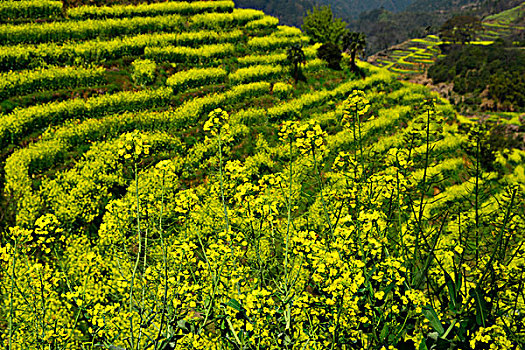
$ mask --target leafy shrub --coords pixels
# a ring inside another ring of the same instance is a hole
[[[177,62],[204,63],[212,62],[218,59],[222,58],[235,52],[235,45],[228,43],[223,44],[216,44],[204,45],[197,47],[174,46],[164,47],[147,47],[145,50],[145,56],[152,59],[159,61]]]
[[[271,65],[285,64],[287,60],[287,53],[278,53],[260,54],[256,54],[248,55],[241,57],[237,59],[238,63],[242,66],[254,65],[258,65],[262,64]],[[311,45],[313,46],[304,47],[303,50],[307,59],[316,57],[317,50],[320,45]]]
[[[310,40],[305,36],[300,37],[292,36],[293,37],[285,36],[269,35],[271,36],[257,37],[253,37],[248,40],[248,47],[253,50],[267,51],[276,50],[276,49],[288,47],[292,45],[306,43]]]
[[[256,21],[261,19],[265,16],[262,11],[251,9],[236,9],[231,13],[204,13],[193,16],[190,21],[190,26],[197,29],[222,29],[245,25],[252,21]]]
[[[319,58],[327,62],[329,67],[333,69],[340,70],[342,66],[340,65],[342,57],[341,51],[339,47],[335,44],[331,43],[327,43],[319,47],[317,54]]]
[[[269,80],[277,77],[282,74],[284,70],[281,65],[253,65],[245,68],[241,68],[234,72],[229,75],[229,79],[232,84],[246,83],[250,82],[257,81],[264,79]]]
[[[280,21],[276,18],[271,16],[264,16],[263,18],[249,22],[245,25],[246,29],[253,30],[258,30],[272,28],[276,28],[279,22]]]
[[[172,90],[168,88],[162,88],[154,90],[145,90],[137,92],[129,91],[125,91],[113,94],[92,97],[86,100],[82,99],[75,99],[63,101],[57,101],[41,105],[37,105],[22,109],[16,109],[11,113],[4,116],[0,125],[0,146],[3,147],[12,142],[16,142],[30,131],[33,131],[61,123],[69,119],[74,118],[80,119],[91,118],[126,111],[137,111],[164,105],[172,96]]]

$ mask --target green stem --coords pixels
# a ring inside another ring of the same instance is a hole
[[[418,217],[418,225],[419,227],[417,231],[416,229],[415,246],[413,256],[413,266],[417,264],[418,253],[419,247],[419,237],[422,232],[422,227],[421,223],[423,214],[423,210],[424,206],[423,207],[426,185],[425,187],[426,181],[427,173],[429,158],[430,128],[430,111],[427,111],[426,139],[426,147],[425,156],[424,171],[422,181],[422,188],[421,193],[419,210]]]
[[[208,267],[209,273],[213,281],[211,294],[209,304],[205,314],[204,321],[199,327],[197,334],[200,334],[202,329],[206,326],[208,318],[210,317],[217,294],[217,290],[219,285],[223,269],[226,264],[226,259],[223,260],[217,272],[212,269],[210,261],[206,253],[206,250],[204,246],[201,238],[200,231],[197,230],[197,236],[200,244],[203,250],[203,254]]]
[[[396,178],[397,200],[397,210],[398,232],[400,241],[403,249],[402,249],[405,260],[406,261],[409,259],[406,255],[408,250],[407,250],[405,245],[404,242],[401,218],[401,203],[400,194],[399,173],[399,169],[396,173]]]
[[[289,144],[290,148],[289,181],[289,191],[287,221],[286,243],[285,244],[285,289],[288,294],[288,265],[289,243],[290,230],[291,218],[292,185],[293,167],[292,169],[293,163],[292,155],[293,149],[292,140],[291,138]]]
[[[168,279],[167,254],[167,249],[162,232],[163,205],[164,201],[165,183],[165,170],[163,170],[162,185],[161,204],[159,222],[159,232],[163,253],[164,275],[164,285],[163,306],[161,316],[160,324],[157,337],[157,340],[155,340],[154,350],[156,350],[158,345],[158,341],[162,334],[164,319],[166,314],[167,306],[167,295],[168,287],[167,283]]]
[[[357,158],[357,144],[356,131],[355,122],[356,124],[355,117],[352,121],[353,135],[354,141],[353,145],[354,151],[354,156],[356,160]],[[356,116],[357,114],[357,106],[356,108]]]
[[[141,314],[141,319],[142,319],[142,315],[144,311],[145,294],[147,282],[147,279],[145,274],[146,272],[147,264],[146,257],[147,253],[147,249],[148,235],[147,237],[148,230],[146,229],[145,237],[144,252],[143,266],[142,283],[142,291],[141,306],[140,310]],[[142,337],[142,320],[139,328],[139,336],[137,342],[138,348],[140,345],[140,341]]]
[[[14,293],[15,277],[16,255],[17,239],[15,238],[14,246],[13,249],[12,268],[12,272],[10,277],[11,279],[10,302],[9,309],[9,350],[13,349],[12,348],[13,329],[14,307]]]
[[[142,248],[141,240],[140,219],[139,195],[138,180],[138,169],[137,164],[135,161],[134,169],[135,175],[135,179],[137,207],[137,225],[138,241],[139,245],[135,265],[133,270],[130,288],[129,309],[130,317],[129,315],[130,329],[131,345],[131,349],[134,349],[133,323],[133,318],[132,314],[133,308],[133,294],[134,282],[140,259],[140,256]]]
[[[359,115],[356,111],[356,119],[358,123],[358,127],[359,137],[358,141],[360,150],[360,154],[361,166],[363,172],[362,176],[364,176],[365,171],[363,170],[365,169],[364,164],[363,147],[362,142],[361,129],[361,125]]]
[[[480,137],[478,132],[476,142],[476,167],[475,190],[475,213],[476,235],[476,244],[475,261],[477,265],[479,256],[479,243],[480,239],[479,218],[479,166],[480,162],[479,160],[480,146],[479,142]]]
[[[487,264],[485,265],[484,272],[476,285],[479,287],[489,272],[489,268],[493,262],[499,250],[499,245],[500,245],[507,226],[510,215],[510,211],[513,205],[517,190],[517,188],[515,188],[512,193],[510,202],[508,206],[507,205],[507,210],[505,214],[504,221],[498,236],[495,248]]]
[[[46,335],[47,326],[46,323],[46,305],[44,291],[44,284],[41,269],[37,267],[38,275],[39,273],[40,289],[41,308],[42,312],[42,339],[44,339]]]
[[[223,206],[226,229],[226,232],[229,232],[229,224],[228,213],[224,195],[223,177],[222,164],[223,160],[222,159],[222,150],[221,135],[221,131],[219,131],[218,136],[219,159],[220,163],[219,167],[220,179],[221,198]]]
[[[59,267],[64,276],[68,290],[72,293],[73,291],[71,284],[67,275],[65,272],[65,269],[60,258],[59,257],[55,246],[53,249],[56,258],[59,265]],[[78,308],[72,328],[72,329],[76,329],[80,315],[81,312],[81,308]],[[62,349],[66,349],[68,344],[69,343],[71,338],[67,338],[69,339],[66,339],[65,343],[62,347]],[[74,299],[76,303],[76,298],[74,298]]]
[[[312,145],[312,152],[314,160],[314,166],[317,174],[318,184],[319,185],[321,201],[323,209],[324,212],[329,226],[331,237],[332,241],[334,237],[334,233],[330,218],[324,199],[323,192],[323,188],[322,184],[320,171],[317,165],[316,157],[315,152],[315,148],[313,144]]]

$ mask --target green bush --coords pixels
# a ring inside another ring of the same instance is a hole
[[[324,44],[318,49],[317,56],[321,59],[327,62],[329,67],[333,69],[340,70],[341,68],[340,61],[341,63],[342,56],[340,48],[336,44],[331,43]]]

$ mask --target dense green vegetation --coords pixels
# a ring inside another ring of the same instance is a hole
[[[339,18],[334,17],[330,7],[329,6],[315,7],[313,11],[308,13],[304,20],[302,27],[303,31],[310,37],[311,42],[316,42],[324,44],[318,50],[318,57],[326,61],[331,69],[340,69],[341,53],[346,51],[350,56],[351,71],[363,75],[356,65],[356,58],[358,54],[364,53],[367,44],[366,37],[363,33],[351,32],[346,29],[346,23]]]
[[[364,49],[364,35],[342,35],[340,46],[332,42],[331,52],[296,28],[285,26],[261,11],[235,8],[233,1],[169,2],[151,4],[64,8],[61,17],[47,17],[46,10],[25,13],[0,26],[0,188],[0,347],[11,350],[144,349],[295,349],[521,349],[525,342],[524,247],[525,217],[525,152],[488,130],[486,125],[457,114],[452,104],[426,87],[402,81],[396,73],[359,61],[356,54]],[[329,68],[330,58],[344,48],[350,52]],[[0,1],[9,8],[18,6],[18,1]]]
[[[321,7],[315,7],[312,11],[308,11],[306,16],[304,17],[301,29],[310,37],[313,42],[319,42],[323,44],[330,43],[340,45],[343,35],[346,31],[346,23],[339,18],[335,17],[334,16],[330,7],[328,6],[323,6]]]
[[[525,53],[521,48],[507,47],[502,41],[488,46],[475,45],[459,46],[455,47],[444,57],[438,60],[428,71],[428,76],[433,79],[434,83],[453,82],[453,91],[464,97],[461,102],[476,111],[479,107],[486,110],[515,111],[525,111]]]

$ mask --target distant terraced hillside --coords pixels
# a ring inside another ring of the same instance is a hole
[[[384,67],[394,72],[402,74],[417,74],[421,73],[438,58],[441,53],[438,45],[442,43],[436,35],[430,35],[424,38],[418,38],[409,40],[388,50],[379,53],[370,57],[367,61],[380,67]],[[476,40],[470,43],[476,45],[488,45],[498,38],[505,38],[518,33],[525,33],[525,28],[524,24],[525,18],[525,3],[516,7],[498,14],[484,18],[483,23],[484,30],[478,34]]]
[[[59,1],[4,1],[0,1],[0,16],[8,21],[0,26],[0,346],[5,349],[273,349],[382,348],[390,345],[413,349],[429,349],[444,342],[467,348],[473,344],[487,346],[485,332],[495,332],[498,342],[518,346],[525,338],[521,315],[525,314],[523,267],[525,151],[491,152],[474,122],[459,116],[448,102],[423,86],[402,82],[396,73],[359,61],[364,77],[351,72],[348,56],[343,59],[342,70],[332,70],[316,56],[317,47],[297,28],[279,25],[278,20],[257,10],[236,8],[231,1],[166,2],[128,6],[84,6],[63,10]],[[287,49],[302,44],[304,81],[293,82]],[[483,168],[481,153],[489,159],[492,169]]]
[[[494,40],[501,37],[508,37],[518,33],[525,33],[525,2],[519,6],[513,8],[491,16],[485,17],[483,21],[484,28],[484,32],[480,34],[480,40]]]

